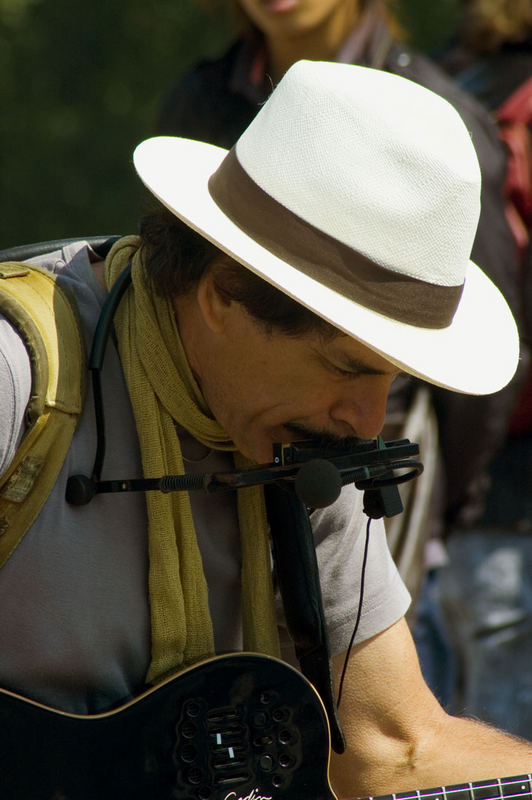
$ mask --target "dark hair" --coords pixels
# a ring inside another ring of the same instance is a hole
[[[218,293],[228,301],[240,302],[249,314],[269,330],[276,329],[293,336],[316,332],[327,339],[339,334],[338,329],[236,261],[187,225],[161,204],[156,203],[141,217],[140,228],[142,255],[147,278],[155,292],[161,296],[176,297],[185,294],[195,286],[207,271],[213,272]]]
[[[505,43],[524,42],[532,36],[532,0],[462,0],[464,20],[462,26],[463,41],[477,53],[498,51]]]

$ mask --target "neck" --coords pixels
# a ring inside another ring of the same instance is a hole
[[[356,0],[345,0],[345,2],[340,2],[320,24],[307,30],[295,31],[288,30],[281,35],[266,35],[266,41],[268,52],[269,72],[276,84],[292,64],[301,59],[330,61],[335,60],[336,55],[347,37],[356,26],[362,13]]]

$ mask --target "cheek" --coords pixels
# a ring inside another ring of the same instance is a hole
[[[269,373],[252,368],[247,359],[240,355],[240,357],[226,361],[222,359],[212,359],[210,368],[203,386],[204,397],[212,413],[232,437],[236,437],[236,432],[248,424],[250,419],[258,413],[267,405],[269,395],[267,382],[263,376]]]

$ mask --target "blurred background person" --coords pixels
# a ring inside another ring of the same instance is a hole
[[[461,14],[460,27],[450,47],[445,48],[442,64],[448,72],[456,78],[462,87],[473,94],[492,110],[498,109],[511,94],[532,76],[532,2],[528,0],[460,0]]]
[[[527,380],[519,396],[508,427],[508,434],[489,471],[489,488],[483,514],[467,526],[458,527],[451,531],[447,544],[450,562],[441,575],[441,599],[445,622],[453,642],[457,666],[454,708],[525,736],[532,732],[532,373],[529,366]],[[522,348],[530,347],[532,327],[532,116],[532,0],[462,0],[463,20],[454,45],[444,57],[443,64],[463,88],[477,97],[498,121],[501,137],[508,151],[508,168],[505,189],[507,204],[506,211],[514,236],[521,269],[520,273],[523,314],[521,325]]]
[[[402,75],[439,93],[457,108],[471,132],[482,170],[482,211],[472,257],[503,291],[515,314],[519,315],[518,264],[511,231],[505,216],[502,188],[506,169],[506,156],[493,121],[481,104],[465,92],[430,59],[406,45],[400,26],[383,0],[225,0],[234,12],[235,34],[233,43],[219,59],[204,60],[176,81],[163,98],[155,133],[200,139],[228,148],[232,146],[290,65],[300,59],[340,61],[364,65]],[[494,396],[473,398],[430,389],[406,378],[395,381],[390,397],[385,438],[404,436],[419,442],[426,472],[409,487],[411,494],[404,495],[405,513],[388,521],[389,546],[414,597],[420,599],[410,616],[426,680],[444,705],[451,703],[454,681],[452,653],[440,617],[437,574],[446,557],[441,538],[448,528],[471,524],[482,512],[488,480],[488,466],[503,441],[518,382]]]

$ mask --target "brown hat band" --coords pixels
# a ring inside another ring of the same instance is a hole
[[[347,298],[376,312],[404,323],[424,328],[446,328],[451,322],[463,290],[463,285],[446,287],[425,282],[380,266],[336,239],[319,230],[279,203],[254,182],[241,166],[233,147],[209,181],[209,192],[220,209],[242,230],[264,248],[303,273]]]

